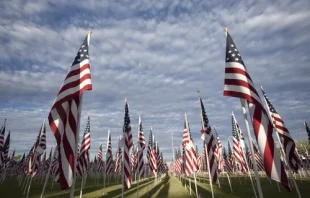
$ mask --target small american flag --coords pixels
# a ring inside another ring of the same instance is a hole
[[[86,172],[88,168],[89,158],[89,152],[91,140],[90,139],[90,116],[88,116],[86,125],[84,133],[83,138],[80,149],[78,160],[78,171],[81,177]]]
[[[78,144],[77,139],[79,133],[78,128],[79,128],[81,109],[82,95],[85,90],[91,90],[92,88],[89,59],[89,46],[90,34],[88,34],[81,46],[63,83],[52,106],[48,117],[51,130],[55,137],[58,146],[59,178],[58,182],[63,190],[71,187],[75,173],[75,166],[76,168],[75,160],[77,156],[75,152]]]
[[[263,160],[265,168],[266,174],[272,179],[279,182],[290,192],[290,189],[286,173],[277,151],[272,135],[273,131],[272,123],[269,119],[268,115],[263,106],[262,102],[251,78],[246,68],[239,52],[236,46],[228,32],[227,31],[226,50],[226,66],[225,70],[224,91],[224,96],[236,97],[241,99],[241,101],[245,100],[248,104],[250,116],[252,121],[254,132],[260,150],[263,156]]]

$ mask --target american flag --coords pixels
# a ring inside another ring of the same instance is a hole
[[[254,155],[256,163],[258,170],[258,171],[262,171],[264,170],[264,166],[262,157],[254,143],[253,141],[252,143],[254,151]]]
[[[246,68],[239,52],[236,46],[231,37],[227,31],[226,56],[226,66],[225,70],[224,91],[224,96],[238,97],[247,101],[249,109],[250,116],[252,120],[253,127],[256,139],[258,143],[260,152],[263,154],[263,158],[266,174],[272,179],[281,183],[286,189],[290,191],[288,184],[288,180],[282,163],[279,156],[272,136],[273,130],[272,124],[262,104],[262,102],[254,86],[254,84]]]
[[[242,152],[240,144],[239,133],[238,134],[239,129],[235,118],[233,113],[232,116],[232,126],[233,144],[233,149],[234,157],[236,161],[239,165],[241,170],[240,171],[244,173],[248,172],[247,171],[245,160]]]
[[[78,144],[77,140],[79,135],[79,128],[81,109],[82,95],[85,90],[91,90],[92,88],[89,59],[89,46],[90,34],[88,34],[81,46],[63,83],[52,106],[48,117],[51,130],[55,137],[58,146],[59,158],[59,182],[62,190],[69,188],[72,184],[73,178],[75,174],[76,161],[75,160],[77,156],[75,152]]]
[[[182,144],[185,149],[185,168],[185,174],[188,176],[198,170],[198,167],[197,158],[193,141],[191,137],[191,135],[187,114],[185,113],[184,129],[183,134]]]
[[[97,171],[100,172],[102,170],[103,166],[103,158],[102,149],[102,145],[101,143],[97,154],[98,164]]]
[[[0,167],[4,164],[5,164],[8,158],[8,154],[10,145],[10,130],[6,138],[4,145],[1,149],[0,154],[1,154],[0,157],[1,158],[0,161]]]
[[[262,92],[271,117],[275,128],[278,133],[280,140],[286,156],[286,158],[290,166],[294,171],[298,171],[299,165],[300,167],[300,162],[298,157],[295,151],[296,146],[294,141],[291,135],[286,127],[284,122],[274,107],[268,97],[264,91],[262,87],[261,88]]]
[[[156,153],[154,147],[154,137],[152,132],[152,128],[151,128],[149,136],[148,148],[147,153],[147,157],[149,166],[151,171],[154,176],[156,176],[157,168],[156,157]]]
[[[5,133],[6,123],[6,118],[4,122],[4,123],[0,130],[0,156],[1,154],[1,148],[3,148],[4,140]]]
[[[105,169],[106,171],[106,175],[111,175],[113,171],[112,172],[113,158],[112,150],[111,141],[111,137],[110,130],[108,130],[107,148],[106,153],[106,164]]]
[[[233,173],[233,168],[231,163],[231,159],[228,157],[224,146],[223,149],[223,166],[224,170],[228,173]]]
[[[79,155],[78,160],[78,171],[81,177],[82,176],[83,176],[86,171],[87,171],[88,167],[89,160],[89,156],[90,142],[91,144],[90,137],[90,116],[88,116],[86,125],[85,130],[83,135],[83,139],[81,143]]]
[[[213,183],[217,183],[218,179],[218,175],[217,170],[218,169],[216,161],[214,152],[216,147],[216,141],[213,134],[212,133],[208,118],[206,114],[206,113],[201,97],[199,97],[201,109],[202,128],[201,132],[202,134],[202,138],[204,141],[204,146],[206,150],[206,156],[208,159],[209,163],[209,167],[211,178]]]
[[[29,173],[30,173],[32,177],[36,176],[39,166],[41,156],[44,152],[46,149],[46,134],[45,119],[44,119],[36,141],[34,145],[34,149],[32,154],[30,158],[31,161],[29,165],[31,164],[30,170]]]
[[[137,160],[138,158],[137,167],[137,171],[139,175],[139,177],[143,177],[144,175],[144,165],[143,156],[143,152],[146,146],[144,135],[142,123],[141,116],[139,115],[138,138],[138,143],[137,141],[138,149],[138,155]]]
[[[125,105],[124,126],[123,127],[124,146],[124,164],[123,168],[124,174],[124,184],[123,184],[125,189],[129,189],[131,185],[130,164],[130,150],[133,144],[131,128],[129,112],[127,101],[126,100]]]
[[[217,133],[216,127],[214,125],[214,136],[216,137],[217,141],[217,143],[215,151],[216,159],[217,159],[218,169],[220,171],[222,171],[222,146],[220,139]]]
[[[122,152],[121,147],[119,147],[117,153],[116,151],[115,164],[115,173],[119,174],[121,172],[122,162]]]

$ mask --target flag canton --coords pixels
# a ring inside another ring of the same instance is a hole
[[[263,93],[263,95],[267,103],[269,109],[271,113],[273,113],[277,114],[277,112],[270,101],[268,97],[264,91],[262,91]]]
[[[127,102],[126,101],[125,108],[125,112],[124,123],[123,132],[124,132],[128,133],[131,129],[130,120],[128,106]]]
[[[89,59],[88,48],[88,37],[87,35],[79,50],[72,64],[73,65],[74,65],[78,64],[87,59]]]
[[[237,62],[243,65],[244,67],[244,64],[240,54],[237,48],[237,47],[228,33],[227,32],[227,37],[226,54],[226,62]]]
[[[149,139],[148,145],[151,147],[152,147],[152,140],[153,136],[152,138],[153,134],[152,136],[152,130],[150,130]]]
[[[90,133],[90,118],[88,115],[87,123],[85,129],[84,136],[86,133]]]

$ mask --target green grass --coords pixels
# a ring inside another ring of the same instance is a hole
[[[195,190],[194,181],[191,177],[186,177],[179,178],[171,176],[168,176],[155,183],[154,179],[140,181],[139,190],[139,197],[143,198],[154,197],[185,198],[195,197]],[[220,177],[221,188],[214,185],[213,188],[215,193],[215,197],[226,198],[254,197],[251,183],[248,177],[239,177],[231,177],[232,187],[234,192],[232,194],[226,177]],[[111,180],[110,184],[107,184],[104,190],[102,180],[100,186],[96,186],[95,181],[88,178],[86,186],[83,189],[83,198],[103,198],[108,197],[119,198],[121,197],[122,187],[120,184],[113,183],[114,179]],[[261,182],[264,196],[266,198],[273,198],[277,197],[286,198],[297,197],[296,189],[292,188],[292,193],[287,192],[283,187],[280,187],[281,191],[280,193],[276,183],[266,178],[261,178]],[[0,186],[1,197],[20,198],[25,197],[15,178],[7,178]],[[68,198],[70,192],[69,190],[61,191],[58,184],[55,183],[53,189],[51,189],[51,183],[48,183],[44,197],[49,198]],[[209,182],[207,178],[199,176],[197,181],[199,194],[203,197],[211,197]],[[303,198],[310,197],[310,184],[309,180],[301,179],[296,180]],[[31,188],[29,198],[36,198],[40,197],[43,185],[34,179]],[[125,192],[124,197],[129,198],[136,198],[137,194],[136,195],[137,184],[133,181],[130,189]],[[78,180],[76,186],[75,197],[79,197],[80,189],[80,180]],[[192,195],[189,194],[189,181],[191,180]]]

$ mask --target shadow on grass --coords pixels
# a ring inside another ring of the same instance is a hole
[[[122,189],[121,185],[120,187],[115,189],[116,190],[108,191],[107,191],[105,195],[100,196],[99,198],[114,197],[121,197]],[[132,194],[136,193],[136,191],[137,183],[133,184],[132,184],[130,189],[124,191],[124,195],[127,196],[128,196]],[[153,180],[143,180],[145,181],[140,181],[139,186],[140,190],[141,189],[146,186],[152,184],[148,184],[148,182],[153,182]]]
[[[142,198],[146,198],[150,197],[156,193],[160,188],[164,188],[165,186],[169,181],[169,177],[165,177],[160,184],[158,184],[147,193],[143,194],[145,195],[139,196]],[[162,189],[159,193],[157,197],[168,197],[168,192],[169,188],[168,186],[168,190],[165,192],[166,191],[162,192],[164,194],[161,194]],[[168,185],[169,187],[169,184]]]

